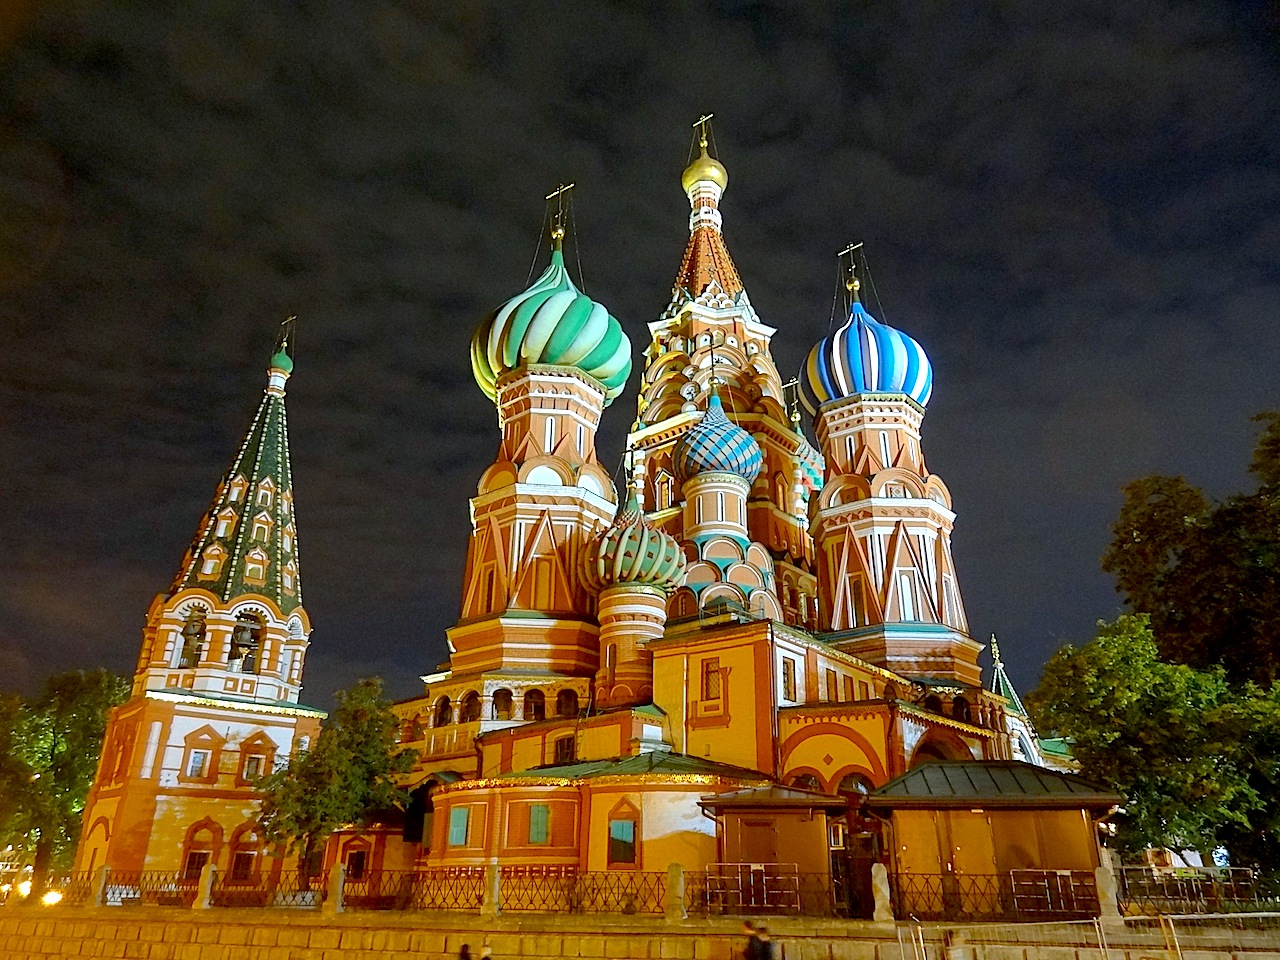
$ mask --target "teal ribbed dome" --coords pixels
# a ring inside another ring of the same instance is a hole
[[[668,535],[649,526],[633,493],[610,527],[589,542],[584,550],[581,573],[586,586],[596,593],[617,585],[630,584],[648,586],[669,591],[680,585],[685,573],[685,558],[677,541]]]
[[[512,298],[487,317],[477,329],[472,342],[472,368],[477,383],[490,399],[496,399],[496,381],[505,374],[529,363],[573,367],[601,382],[606,390],[606,406],[623,391],[632,364],[630,343],[617,321],[605,307],[581,293],[569,279],[560,249],[554,249],[549,267],[530,288]]]
[[[271,358],[269,364],[269,369],[280,369],[287,373],[291,373],[294,365],[292,360],[284,349],[280,349]]]

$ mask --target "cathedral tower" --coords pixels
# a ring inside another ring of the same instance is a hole
[[[584,542],[613,519],[617,499],[609,474],[598,462],[594,441],[602,412],[623,389],[631,368],[630,345],[617,320],[602,306],[577,290],[564,265],[562,212],[558,210],[552,234],[551,263],[531,287],[506,302],[481,323],[472,342],[473,371],[480,387],[496,403],[502,439],[495,462],[482,475],[472,506],[473,527],[468,551],[461,619],[449,632],[453,676],[497,671],[539,671],[587,677],[595,675],[600,655],[591,595],[577,576]]]
[[[980,687],[977,656],[982,646],[968,637],[968,626],[956,579],[950,539],[954,516],[947,486],[925,466],[919,430],[932,390],[932,369],[924,350],[909,336],[872,318],[858,299],[859,282],[849,266],[850,313],[846,323],[812,348],[801,376],[801,399],[812,416],[826,467],[825,483],[816,501],[811,528],[817,555],[820,627],[840,649],[907,676],[942,678]]]
[[[698,155],[683,173],[682,186],[691,206],[690,235],[668,305],[659,319],[649,324],[651,339],[639,400],[638,417],[631,436],[642,473],[645,505],[653,522],[682,541],[690,536],[680,504],[689,497],[674,461],[676,445],[709,408],[713,382],[718,386],[720,413],[752,436],[762,458],[758,469],[747,482],[745,524],[750,540],[763,544],[775,563],[783,619],[792,624],[813,625],[816,585],[812,570],[812,547],[807,528],[807,499],[821,483],[821,460],[788,415],[783,383],[769,351],[774,330],[758,318],[726,246],[720,204],[729,180],[725,167],[710,154],[707,117],[698,123]]]
[[[322,712],[297,703],[312,624],[303,606],[284,390],[292,371],[292,321],[285,322],[269,364],[265,391],[252,423],[167,593],[157,596],[148,613],[130,699],[113,712],[84,818],[77,870],[107,864],[116,869],[198,870],[206,861],[241,874],[258,870],[263,849],[253,823],[258,808],[253,784],[315,735]]]

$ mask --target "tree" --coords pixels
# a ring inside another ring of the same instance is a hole
[[[101,750],[109,712],[129,695],[129,680],[102,670],[65,673],[48,678],[41,696],[29,702],[13,696],[0,699],[0,810],[0,840],[33,857],[33,899],[37,898],[50,868],[68,868],[79,835],[80,821]]]
[[[1256,687],[1233,688],[1219,665],[1203,670],[1161,660],[1147,615],[1123,615],[1112,623],[1100,622],[1097,636],[1081,648],[1065,646],[1046,665],[1041,683],[1027,701],[1040,732],[1069,738],[1083,776],[1104,783],[1124,796],[1126,816],[1120,840],[1130,851],[1149,846],[1207,850],[1257,829],[1253,819],[1271,805],[1254,782],[1260,777],[1275,782],[1275,759],[1260,760],[1255,749],[1263,745],[1258,734],[1280,729],[1276,722],[1280,700],[1274,692],[1262,696]]]
[[[404,808],[408,794],[397,784],[397,776],[412,768],[413,751],[396,747],[397,722],[382,694],[381,679],[373,678],[359,680],[351,689],[336,694],[337,707],[325,721],[310,750],[296,754],[286,766],[261,780],[262,802],[260,821],[265,838],[299,854],[303,870],[308,870],[315,854],[334,830],[348,824],[366,825],[373,815],[393,807]]]
[[[1117,577],[1117,587],[1133,610],[1149,614],[1158,648],[1165,658],[1198,667],[1221,663],[1233,683],[1252,681],[1268,689],[1280,676],[1280,568],[1280,412],[1264,412],[1253,418],[1264,424],[1249,468],[1259,482],[1258,490],[1214,503],[1181,478],[1151,476],[1129,483],[1102,567]]]

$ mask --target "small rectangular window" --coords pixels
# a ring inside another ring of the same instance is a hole
[[[702,700],[717,700],[721,698],[721,672],[718,658],[704,658],[702,662]]]
[[[191,882],[199,879],[202,869],[210,860],[210,851],[192,851],[187,854],[183,870],[183,878]]]
[[[636,863],[635,821],[630,819],[618,819],[609,821],[609,832],[608,863],[613,864],[632,864]]]
[[[571,763],[576,759],[575,740],[574,736],[568,736],[557,739],[554,743],[554,762],[558,764]]]
[[[529,844],[549,844],[549,804],[535,803],[530,806],[529,834],[528,839]]]
[[[450,809],[448,845],[457,847],[466,846],[468,837],[469,815],[469,807],[463,806],[455,806]]]
[[[359,880],[363,878],[366,872],[368,851],[363,850],[357,850],[347,852],[345,867],[346,880]]]
[[[783,657],[782,668],[783,696],[785,700],[796,701],[796,662],[792,659]]]
[[[902,621],[912,621],[916,620],[914,581],[913,575],[905,572],[899,575],[899,602]]]
[[[844,695],[844,700],[852,702],[855,698],[854,683],[853,678],[849,676],[845,676],[843,679]]]
[[[826,670],[825,674],[826,680],[826,694],[828,702],[835,702],[839,700],[839,695],[837,675],[834,670]]]
[[[860,682],[861,695],[863,699],[871,699],[873,692],[870,683],[866,682]]]
[[[203,750],[193,750],[190,755],[188,765],[187,776],[191,778],[201,778],[206,776],[210,756],[209,751]]]
[[[243,776],[244,780],[255,780],[263,775],[265,761],[265,757],[261,755],[251,755],[246,758]]]
[[[256,861],[256,853],[249,851],[239,851],[233,854],[230,873],[231,879],[235,881],[248,881],[255,875]]]

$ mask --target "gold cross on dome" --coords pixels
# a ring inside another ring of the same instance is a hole
[[[553,241],[558,243],[563,239],[565,232],[564,222],[565,204],[565,195],[575,187],[574,183],[565,184],[561,183],[557,188],[543,198],[548,202],[556,200],[556,207],[551,234]]]

